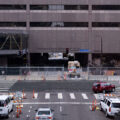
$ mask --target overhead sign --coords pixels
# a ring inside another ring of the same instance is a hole
[[[80,52],[90,52],[90,50],[88,49],[80,49]]]

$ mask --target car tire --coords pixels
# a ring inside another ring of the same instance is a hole
[[[106,92],[104,89],[103,91],[104,95]]]
[[[12,106],[11,112],[13,112],[14,107]]]
[[[106,119],[108,116],[107,109],[105,113]]]
[[[100,105],[100,111],[103,111],[101,104]]]
[[[8,113],[6,116],[7,120],[9,117],[9,110]]]
[[[112,92],[115,92],[115,88],[114,89],[113,87]]]

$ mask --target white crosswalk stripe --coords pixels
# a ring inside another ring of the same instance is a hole
[[[84,93],[82,93],[83,100],[84,99],[88,99],[87,95]]]
[[[9,91],[9,88],[0,88],[0,92],[5,92]]]
[[[45,95],[45,99],[50,99],[50,93],[46,93]]]
[[[74,93],[70,93],[70,98],[72,99],[76,99],[75,94]]]
[[[96,100],[97,99],[98,100],[103,99],[103,96],[105,95],[101,94],[94,94]]]
[[[95,98],[98,99],[98,94],[94,94]]]
[[[58,99],[63,99],[63,97],[62,93],[58,93]]]
[[[9,90],[11,87],[12,86],[18,81],[14,80],[9,80],[11,81],[7,80],[1,80],[0,78],[0,92],[4,91],[2,92],[6,91],[10,91]]]

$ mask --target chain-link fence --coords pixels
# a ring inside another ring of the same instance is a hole
[[[63,79],[64,73],[64,67],[0,67],[0,79],[5,80],[54,80],[61,79],[59,80]]]
[[[120,80],[120,67],[89,67],[87,70],[88,76],[87,76],[89,80],[111,80],[115,81],[118,80],[116,81]]]
[[[80,68],[79,73],[80,71],[79,76],[70,76],[70,74],[67,69],[66,69],[63,67],[0,67],[0,80],[67,80],[76,79],[93,80],[112,80],[116,81],[120,80],[120,67],[112,68],[114,67],[94,67]]]

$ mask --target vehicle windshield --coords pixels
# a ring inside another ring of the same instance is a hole
[[[50,115],[50,111],[40,111],[39,110],[38,115]]]
[[[0,101],[0,107],[4,107],[4,101]]]
[[[112,107],[116,108],[120,108],[120,103],[112,103]]]
[[[94,83],[93,86],[98,86],[99,84],[98,83]]]
[[[105,83],[101,83],[102,88],[103,87],[108,85]]]
[[[111,84],[110,83],[106,83],[106,86],[110,86]]]

